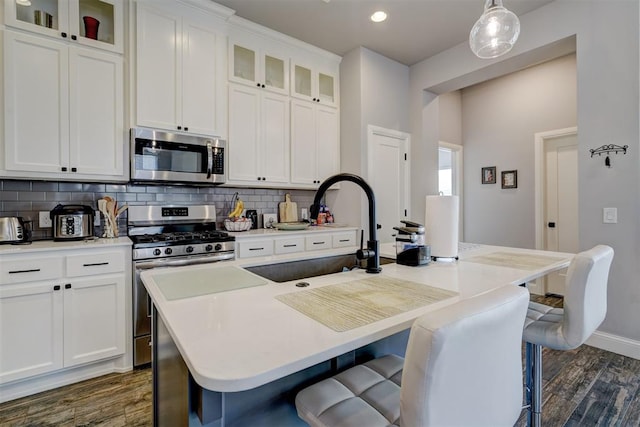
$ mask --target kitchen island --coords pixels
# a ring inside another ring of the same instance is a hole
[[[389,264],[377,275],[357,270],[306,279],[307,287],[296,287],[300,280],[278,283],[249,274],[241,267],[299,259],[310,254],[264,259],[238,260],[231,262],[145,272],[141,275],[154,305],[154,419],[157,425],[300,425],[292,402],[296,392],[303,387],[367,357],[374,357],[385,351],[403,354],[408,330],[415,319],[425,313],[507,284],[518,285],[567,266],[571,258],[570,254],[474,245],[461,252],[458,262],[435,262],[423,267],[411,267]],[[405,282],[451,293],[446,298],[357,327],[338,332],[281,301],[304,292],[370,280],[375,277],[377,281]],[[197,296],[187,290],[184,294],[169,291],[186,284],[199,284]],[[233,291],[228,288],[230,279],[246,282]],[[216,282],[221,280],[226,291],[218,292]],[[336,251],[325,251],[312,256],[328,256]],[[213,284],[207,291],[202,287],[209,283]]]

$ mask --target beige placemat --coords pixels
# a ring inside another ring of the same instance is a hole
[[[512,268],[526,270],[535,270],[564,260],[565,258],[553,256],[525,254],[510,252],[496,252],[484,255],[478,255],[461,261],[463,261]]]
[[[200,269],[188,270],[182,270],[178,272],[158,275],[154,276],[154,280],[161,292],[167,300],[174,300],[245,288],[267,284],[266,280],[256,275],[238,267],[231,266],[205,270]]]
[[[405,312],[456,296],[457,293],[405,280],[388,277],[374,277],[365,279],[280,295],[275,297],[280,301],[336,331],[341,332],[362,326]]]

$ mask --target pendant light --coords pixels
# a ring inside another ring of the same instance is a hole
[[[510,51],[518,38],[520,31],[520,23],[518,18],[515,14],[504,7],[502,0],[486,0],[483,13],[471,30],[469,37],[469,41],[470,47],[474,54],[480,58],[485,59],[496,58]]]

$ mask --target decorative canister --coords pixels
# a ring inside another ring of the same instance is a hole
[[[88,16],[84,16],[83,19],[85,27],[85,37],[97,40],[98,29],[100,22],[96,19],[92,17]]]

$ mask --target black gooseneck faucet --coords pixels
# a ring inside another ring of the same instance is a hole
[[[367,259],[366,273],[377,273],[381,272],[379,250],[379,242],[376,237],[377,231],[375,199],[373,191],[367,182],[359,176],[353,174],[341,173],[332,176],[326,179],[319,187],[315,195],[313,204],[310,209],[310,215],[311,219],[317,219],[319,213],[321,200],[327,189],[338,182],[345,181],[350,181],[360,186],[366,194],[368,199],[369,221],[369,239],[367,243],[367,249],[361,248],[357,253],[358,259]]]

